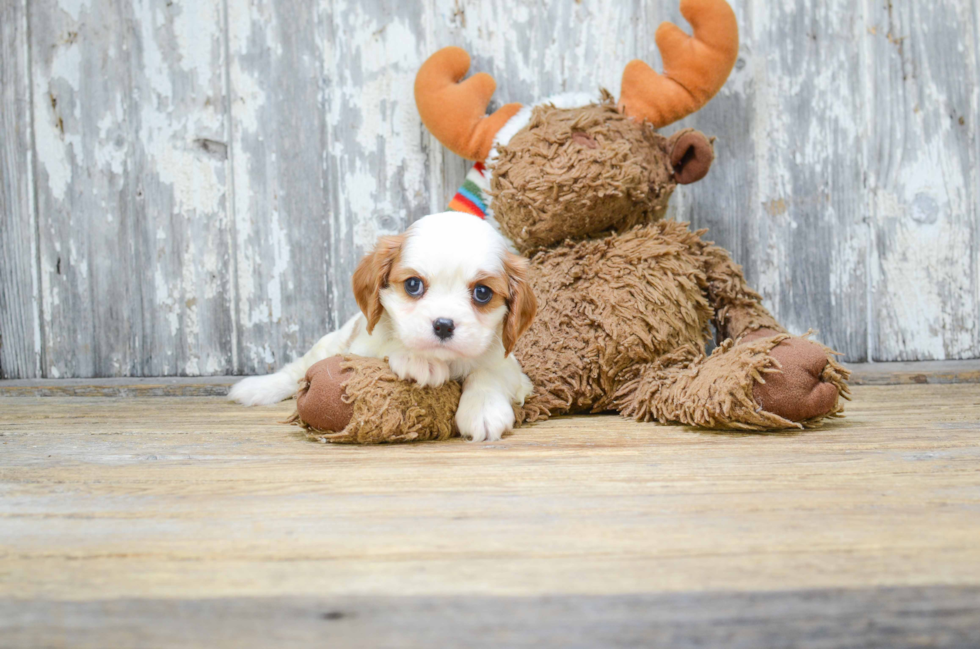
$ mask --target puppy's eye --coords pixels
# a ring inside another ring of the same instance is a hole
[[[424,292],[424,285],[421,279],[417,277],[410,277],[404,281],[404,290],[409,296],[416,297],[421,297]]]
[[[487,304],[492,298],[494,294],[492,290],[486,286],[478,283],[473,290],[473,300],[479,304]]]

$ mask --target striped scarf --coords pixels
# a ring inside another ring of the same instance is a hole
[[[466,213],[485,218],[487,214],[487,202],[485,196],[486,191],[489,187],[489,180],[486,169],[482,162],[476,162],[467,174],[463,184],[449,203],[448,210]]]

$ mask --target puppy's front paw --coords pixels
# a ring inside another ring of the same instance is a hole
[[[513,429],[514,413],[510,402],[505,396],[497,392],[481,391],[472,391],[468,392],[464,390],[460,400],[456,415],[457,426],[462,436],[473,441],[499,441],[505,432]]]
[[[522,372],[520,376],[520,384],[517,392],[515,396],[518,405],[523,406],[526,400],[533,392],[533,385],[530,379]]]
[[[262,405],[272,405],[289,397],[297,391],[298,383],[288,375],[281,372],[269,375],[245,378],[234,385],[229,393],[228,398],[247,406]]]
[[[439,387],[450,378],[450,369],[448,363],[438,360],[433,360],[410,354],[395,354],[388,357],[388,363],[393,372],[402,380],[413,380],[423,387]]]

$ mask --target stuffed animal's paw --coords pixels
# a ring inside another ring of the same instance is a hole
[[[343,384],[349,373],[342,368],[343,357],[335,356],[317,362],[308,369],[304,380],[304,384],[297,395],[297,414],[300,420],[308,426],[321,431],[342,431],[350,421],[353,411],[352,405],[345,400],[345,392]]]
[[[818,418],[831,413],[837,408],[840,391],[837,385],[823,379],[829,362],[826,348],[814,342],[800,337],[792,337],[785,340],[771,350],[770,355],[781,365],[781,372],[765,373],[765,383],[757,383],[753,389],[753,396],[763,409],[791,421],[800,422]],[[765,336],[757,335],[753,337],[747,336],[743,342]]]
[[[398,378],[405,380],[414,380],[420,387],[438,387],[445,383],[450,377],[450,370],[448,362],[426,358],[410,354],[393,354],[388,359],[389,366]]]
[[[459,401],[459,405],[456,415],[456,424],[462,436],[473,441],[499,441],[505,432],[512,430],[515,418],[513,408],[507,397],[501,393],[490,391],[464,391]]]
[[[296,412],[287,422],[301,425],[311,438],[321,442],[369,444],[392,443],[448,439],[456,433],[454,418],[460,399],[461,385],[451,379],[438,388],[421,386],[416,383],[399,379],[385,360],[348,355],[328,358],[309,367],[296,400]]]

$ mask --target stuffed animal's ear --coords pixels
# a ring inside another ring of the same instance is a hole
[[[537,303],[533,292],[527,280],[529,262],[522,257],[508,252],[503,263],[508,278],[509,288],[509,296],[507,302],[508,309],[503,328],[503,342],[505,349],[505,356],[510,354],[520,336],[525,332],[532,322],[537,310]]]
[[[370,334],[384,312],[380,297],[381,290],[387,286],[391,269],[399,255],[405,238],[403,234],[401,235],[381,237],[372,252],[368,253],[360,262],[354,273],[352,282],[354,294],[359,307],[367,319],[367,330]]]
[[[688,184],[698,181],[706,176],[714,159],[714,151],[711,141],[702,133],[693,129],[683,129],[669,138],[667,147],[670,161],[674,171],[674,179],[679,184]]]

